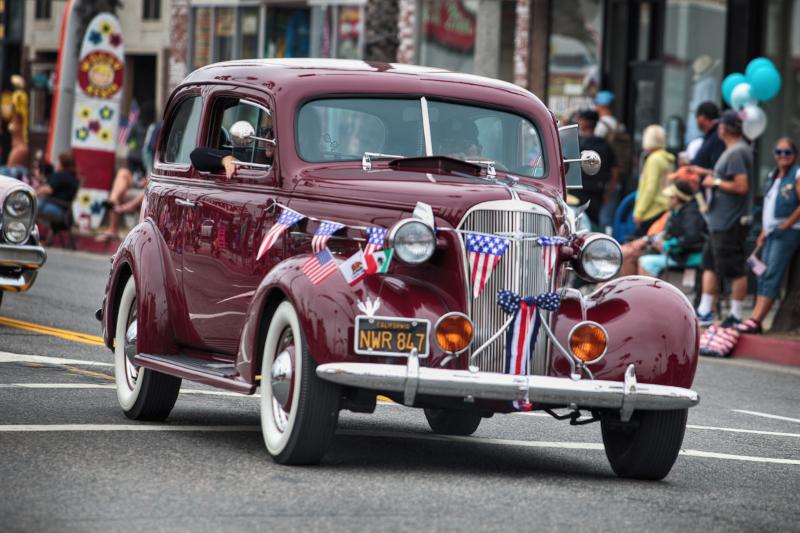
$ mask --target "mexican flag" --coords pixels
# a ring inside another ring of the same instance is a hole
[[[370,254],[365,254],[364,258],[366,266],[366,271],[368,274],[379,273],[387,273],[393,254],[393,249],[386,249],[384,250],[380,250]]]

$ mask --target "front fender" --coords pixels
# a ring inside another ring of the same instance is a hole
[[[583,300],[583,306],[577,298],[564,299],[559,312],[553,319],[553,330],[556,337],[564,346],[568,347],[568,335],[572,327],[581,320],[593,320],[604,326],[608,333],[608,351],[602,359],[589,367],[596,379],[623,381],[626,367],[634,363],[637,378],[640,382],[689,388],[692,384],[698,360],[698,326],[694,310],[682,292],[668,283],[654,278],[638,276],[630,276],[613,280]],[[551,347],[551,359],[550,375],[569,376],[569,366],[564,357]]]
[[[353,350],[355,316],[359,314],[357,302],[367,297],[382,299],[377,315],[420,318],[429,320],[432,328],[438,318],[449,311],[465,311],[459,308],[457,300],[433,286],[407,276],[386,274],[368,276],[365,281],[355,287],[350,287],[339,274],[335,273],[319,285],[314,286],[300,268],[309,256],[303,255],[284,260],[267,274],[258,288],[251,303],[241,339],[237,361],[237,368],[241,377],[252,384],[260,370],[260,353],[265,333],[261,324],[284,297],[293,303],[312,356],[318,364],[333,362],[364,361],[365,357],[356,355]],[[429,366],[436,364],[444,355],[432,340]],[[405,364],[405,358],[370,357],[368,361]]]
[[[138,349],[141,353],[156,354],[173,354],[178,352],[171,312],[181,305],[185,308],[185,303],[182,299],[179,282],[175,276],[175,269],[162,236],[150,219],[146,219],[131,230],[114,255],[103,305],[103,331],[105,344],[112,349],[115,331],[116,315],[116,307],[129,275],[134,277],[137,289],[137,315],[139,323],[148,326],[139,328],[137,340]]]

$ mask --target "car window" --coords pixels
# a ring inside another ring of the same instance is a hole
[[[304,105],[298,114],[296,132],[298,154],[304,161],[319,162],[337,160],[360,160],[365,152],[382,153],[409,157],[424,155],[424,142],[421,110],[419,100],[368,98],[343,98],[317,100]]]
[[[224,97],[216,100],[213,109],[208,145],[213,148],[227,151],[239,160],[253,163],[271,165],[274,157],[274,146],[262,141],[254,140],[244,145],[235,145],[230,134],[231,129],[236,122],[245,121],[252,126],[256,136],[268,139],[274,139],[271,113],[265,107],[237,98]]]
[[[163,153],[162,160],[167,163],[190,164],[190,154],[196,146],[196,135],[199,128],[202,105],[202,99],[198,96],[191,96],[180,102],[167,122],[169,126]]]

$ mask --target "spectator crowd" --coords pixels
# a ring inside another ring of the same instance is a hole
[[[622,244],[623,260],[621,275],[641,274],[658,277],[667,269],[696,269],[700,271],[696,310],[700,324],[706,326],[720,320],[720,327],[732,328],[745,333],[761,333],[764,321],[781,291],[783,280],[800,245],[800,169],[797,145],[789,138],[779,138],[773,149],[774,167],[765,178],[763,201],[757,202],[761,179],[755,173],[753,145],[744,137],[740,114],[733,110],[721,112],[714,102],[702,102],[695,111],[696,126],[703,136],[692,141],[676,156],[666,149],[666,132],[661,125],[649,125],[642,133],[641,156],[635,170],[622,164],[632,162],[631,138],[624,130],[624,125],[610,114],[613,94],[603,90],[596,95],[595,109],[584,109],[577,114],[581,150],[595,150],[603,160],[600,172],[594,176],[584,175],[583,189],[574,194],[579,204],[590,202],[585,212],[596,229],[613,233]],[[755,305],[750,316],[744,317],[744,301],[748,292],[748,278],[755,277]],[[727,317],[717,316],[723,289],[730,296]],[[635,183],[625,198],[620,198],[620,191],[628,183]]]

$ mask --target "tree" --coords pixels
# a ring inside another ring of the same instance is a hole
[[[365,26],[364,59],[368,61],[389,63],[396,61],[397,51],[399,45],[398,26],[399,4],[398,0],[368,0],[365,9]]]
[[[775,317],[771,331],[783,333],[792,332],[800,332],[800,253],[794,255],[795,257],[790,266],[786,295],[782,301]]]

